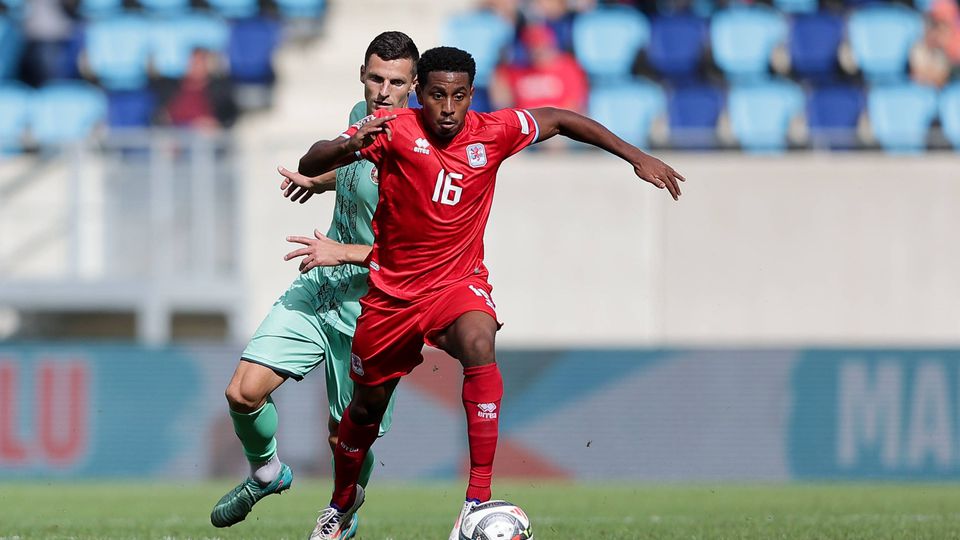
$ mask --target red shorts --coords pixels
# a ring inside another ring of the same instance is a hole
[[[423,300],[409,301],[398,299],[373,288],[361,300],[361,314],[358,319],[351,353],[351,377],[356,383],[371,386],[406,375],[423,361],[422,350],[424,343],[433,346],[432,337],[449,326],[458,318],[467,312],[478,311],[486,313],[497,320],[494,304],[491,297],[492,287],[482,278],[471,277],[432,294]]]

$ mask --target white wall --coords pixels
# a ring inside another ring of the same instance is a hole
[[[960,230],[960,156],[948,154],[909,157],[868,154],[799,154],[786,157],[751,157],[735,154],[663,156],[689,179],[680,202],[634,179],[630,167],[614,158],[592,153],[561,154],[523,153],[503,165],[487,236],[487,254],[499,313],[506,324],[499,341],[510,346],[608,346],[662,344],[880,344],[955,344],[960,342],[960,255],[954,235]],[[283,263],[284,235],[328,226],[332,196],[297,207],[280,198],[268,161],[257,169],[268,172],[249,182],[251,191],[247,261],[251,282],[250,331],[294,275],[296,265]]]

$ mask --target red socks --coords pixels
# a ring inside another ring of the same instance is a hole
[[[468,439],[470,451],[470,475],[466,498],[485,502],[491,499],[491,480],[498,435],[498,423],[503,387],[500,371],[496,363],[475,367],[465,368],[462,393],[462,398],[466,414]]]
[[[345,510],[353,504],[356,492],[357,483],[366,454],[377,438],[379,430],[379,424],[359,425],[353,422],[349,415],[350,410],[348,406],[344,411],[338,429],[338,443],[334,453],[335,470],[334,491],[331,503],[341,510]]]

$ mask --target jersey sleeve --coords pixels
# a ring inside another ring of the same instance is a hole
[[[374,138],[373,143],[366,147],[356,152],[357,157],[363,159],[376,163],[382,153],[384,143],[387,139],[384,133],[382,132]],[[378,110],[373,114],[363,117],[352,125],[339,135],[339,137],[348,138],[352,137],[365,124],[376,118],[391,114],[390,111],[382,110]]]
[[[505,147],[507,157],[538,141],[540,131],[536,121],[526,109],[502,109],[491,114],[502,122],[503,129],[502,140]]]

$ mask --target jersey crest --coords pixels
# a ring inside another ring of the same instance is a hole
[[[467,146],[466,151],[469,166],[473,168],[478,168],[487,164],[487,158],[485,146],[481,143],[476,143]]]

